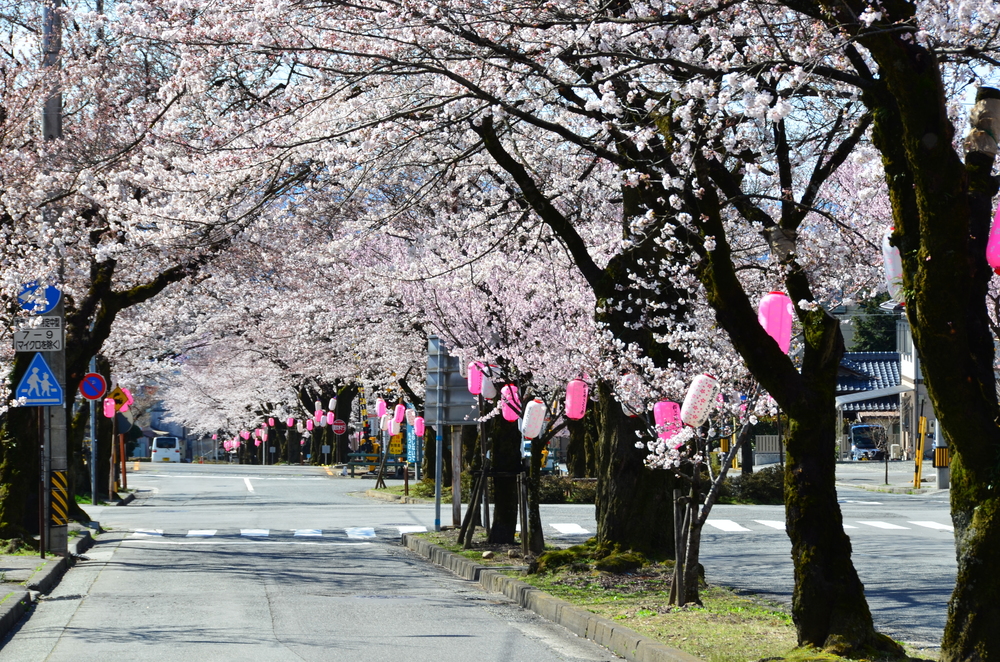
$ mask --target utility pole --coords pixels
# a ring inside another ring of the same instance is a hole
[[[61,351],[45,353],[49,365],[65,396],[64,405],[48,407],[46,421],[48,430],[46,460],[42,473],[47,482],[46,521],[48,526],[47,547],[53,553],[64,556],[67,552],[68,497],[67,482],[68,459],[67,454],[67,409],[70,405],[71,397],[66,388],[66,360],[64,347]],[[48,74],[50,84],[46,89],[42,122],[43,137],[46,143],[62,139],[62,101],[61,88],[58,82],[61,46],[61,25],[60,0],[51,0],[45,4],[43,12],[43,67]],[[64,301],[62,297],[54,313],[64,320]],[[60,259],[59,274],[60,288],[64,277],[62,262]],[[60,332],[65,333],[65,327],[63,322]],[[52,210],[46,210],[46,214],[52,214]]]

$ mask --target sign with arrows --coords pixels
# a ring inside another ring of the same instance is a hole
[[[64,404],[63,390],[52,371],[40,353],[36,353],[15,392],[15,397],[19,399],[25,398],[24,406],[60,406]]]
[[[107,396],[115,401],[115,410],[119,412],[126,412],[128,408],[133,402],[133,398],[128,389],[124,389],[117,385]]]
[[[34,315],[44,315],[54,310],[61,300],[61,292],[57,287],[47,286],[43,290],[37,280],[23,285],[18,294],[18,301],[21,308]]]

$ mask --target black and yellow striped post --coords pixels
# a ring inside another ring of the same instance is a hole
[[[50,485],[50,502],[51,526],[66,526],[68,523],[68,492],[67,473],[64,471],[52,471]]]
[[[935,449],[934,466],[936,468],[945,468],[950,466],[950,452],[948,447],[939,446]]]

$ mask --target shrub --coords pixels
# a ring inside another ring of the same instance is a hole
[[[751,474],[737,476],[726,482],[731,482],[732,500],[740,503],[774,505],[784,504],[784,469],[779,466],[771,466]]]
[[[595,564],[595,568],[601,571],[615,573],[621,573],[630,572],[639,569],[648,562],[643,554],[636,552],[617,552],[609,555],[599,560]]]

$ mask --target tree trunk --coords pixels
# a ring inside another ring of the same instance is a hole
[[[614,399],[611,387],[604,382],[598,383],[599,411],[598,473],[596,507],[598,544],[606,548],[618,543],[621,547],[656,556],[674,556],[672,491],[675,479],[667,471],[655,471],[644,466],[645,451],[636,447],[638,423],[624,414],[620,404]]]
[[[544,552],[545,540],[540,511],[540,490],[542,453],[551,437],[546,435],[532,441],[531,454],[527,479],[528,539],[528,548],[531,553],[538,555]]]
[[[496,544],[515,544],[515,532],[518,516],[518,500],[516,475],[521,469],[520,433],[515,423],[505,421],[500,417],[495,417],[488,423],[492,437],[492,470],[506,474],[497,476],[493,479],[494,492],[493,496],[494,506],[489,542]]]
[[[594,423],[596,412],[594,407],[589,407],[587,412],[581,420],[568,420],[567,425],[570,438],[567,450],[566,464],[569,475],[575,478],[591,478],[596,477],[596,451]]]
[[[795,578],[792,611],[800,645],[812,645],[840,655],[866,654],[872,649],[901,654],[902,650],[887,637],[875,632],[863,587],[851,560],[851,542],[844,530],[834,482],[835,478],[836,417],[832,382],[819,397],[812,398],[810,404],[799,411],[789,411],[785,481],[787,531],[791,541]]]

